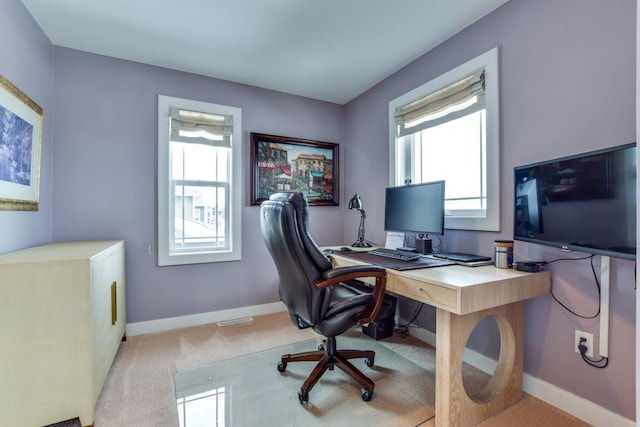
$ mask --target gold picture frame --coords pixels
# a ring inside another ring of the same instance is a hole
[[[43,112],[42,108],[5,78],[0,75],[0,210],[37,211],[39,207],[39,195],[43,117]]]

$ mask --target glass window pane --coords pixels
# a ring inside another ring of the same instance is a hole
[[[413,152],[406,149],[402,152],[409,154],[414,160],[414,182],[425,182],[444,179],[446,183],[446,210],[484,209],[486,194],[486,159],[484,110],[425,130],[413,136]]]
[[[446,186],[447,198],[457,198],[478,196],[481,192],[483,147],[480,133],[481,127],[478,112],[468,116],[422,131],[422,182],[446,179]]]
[[[227,238],[226,187],[218,186],[209,187],[181,185],[178,183],[174,185],[174,214],[173,231],[174,237],[173,246],[174,252],[182,252],[186,250],[219,250],[228,249],[230,243]]]
[[[447,200],[445,203],[445,210],[480,210],[485,209],[486,198],[477,197],[479,198],[464,199],[456,200]]]
[[[229,181],[229,171],[230,149],[225,147],[217,147],[200,144],[176,142],[171,142],[171,175],[173,179],[208,181]]]

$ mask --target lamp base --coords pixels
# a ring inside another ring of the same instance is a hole
[[[372,245],[366,242],[361,242],[359,241],[354,243],[350,246],[355,247],[372,247]]]

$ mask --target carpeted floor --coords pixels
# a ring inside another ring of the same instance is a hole
[[[223,326],[213,324],[147,335],[130,337],[122,343],[108,377],[96,408],[95,427],[178,427],[178,421],[174,377],[180,371],[315,338],[316,334],[310,330],[298,330],[291,323],[287,314],[283,312],[259,317],[250,322]],[[485,427],[520,426],[581,427],[587,424],[532,397],[526,397],[522,401],[481,424]],[[405,339],[395,336],[379,342],[433,374],[435,367],[435,349],[411,337]],[[487,375],[473,368],[465,366],[463,372],[468,389],[487,381]],[[353,426],[353,419],[346,416],[344,426]],[[297,389],[291,391],[297,411]],[[432,418],[419,426],[434,426]],[[377,388],[371,404],[381,397]]]
[[[338,368],[325,372],[309,394],[309,403],[300,406],[297,392],[315,364],[311,362],[288,363],[285,373],[278,373],[275,363],[284,355],[316,350],[322,339],[318,338],[178,372],[175,379],[181,425],[188,427],[226,425],[238,427],[269,426],[300,426],[311,427],[338,426],[345,422],[345,414],[351,414],[350,427],[384,427],[392,425],[414,426],[422,424],[435,416],[434,375],[380,343],[372,340],[356,328],[339,337],[339,349],[367,349],[375,351],[374,367],[367,367],[363,359],[356,359],[351,362],[376,383],[373,398],[369,403],[362,401],[359,384]]]

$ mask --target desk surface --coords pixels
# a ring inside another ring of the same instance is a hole
[[[387,287],[388,291],[414,299],[459,315],[466,314],[531,298],[548,293],[550,289],[550,272],[527,273],[510,269],[503,269],[492,266],[470,267],[458,265],[402,271],[387,269]],[[367,263],[335,254],[332,255],[338,266],[362,265]]]

